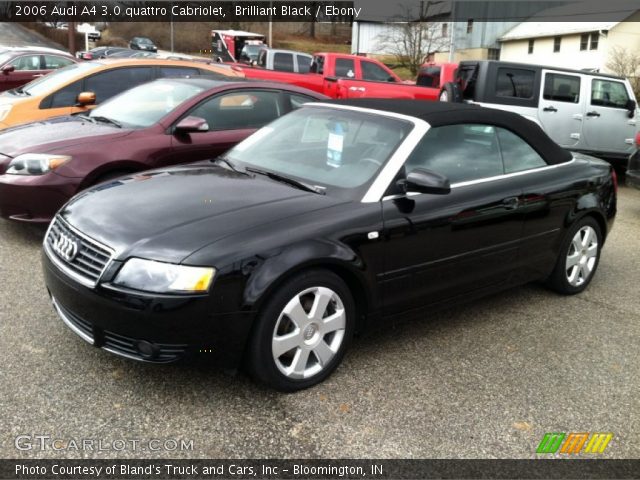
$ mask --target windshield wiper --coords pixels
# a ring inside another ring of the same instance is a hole
[[[92,123],[96,123],[95,122],[94,118],[88,115],[84,115],[80,114],[81,115],[75,115],[76,118],[80,118],[81,119],[86,120]]]
[[[224,163],[235,172],[246,175],[248,175],[248,174],[245,169],[239,169],[232,161],[222,155],[211,160],[213,162],[220,161]]]
[[[246,171],[266,176],[274,180],[282,182],[303,190],[318,194],[325,195],[325,191],[324,188],[316,186],[273,172],[266,171],[251,167],[246,167]]]
[[[118,128],[122,128],[122,125],[116,121],[107,117],[101,116],[90,116],[90,118],[95,120],[99,122],[112,124]]]

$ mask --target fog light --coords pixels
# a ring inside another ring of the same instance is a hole
[[[138,350],[143,357],[148,358],[152,358],[156,356],[158,349],[155,345],[147,341],[142,340],[138,342],[137,346]]]

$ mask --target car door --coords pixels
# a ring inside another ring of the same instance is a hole
[[[2,75],[3,79],[3,89],[7,90],[12,89],[25,84],[33,80],[42,76],[47,72],[42,68],[41,61],[41,55],[37,54],[32,54],[28,55],[21,55],[6,64],[14,67],[14,71]]]
[[[207,121],[209,129],[205,131],[186,134],[175,133],[172,141],[173,147],[173,155],[177,163],[214,158],[220,155],[255,131],[286,112],[280,92],[276,90],[242,89],[214,95],[193,108],[182,117],[191,116],[203,118]]]
[[[523,222],[517,203],[522,191],[504,173],[495,126],[465,124],[431,128],[408,159],[400,177],[416,168],[424,168],[447,176],[451,183],[451,193],[442,195],[424,194],[387,196],[382,202],[384,233],[387,240],[385,270],[382,280],[384,292],[385,313],[390,314],[436,303],[479,290],[485,290],[508,284],[516,265]]]
[[[631,97],[626,85],[622,80],[594,76],[590,78],[590,92],[591,98],[586,103],[585,120],[583,128],[583,132],[586,149],[599,152],[623,155],[630,154],[633,148],[633,140],[637,129],[635,115],[629,119],[628,103]]]
[[[557,143],[566,148],[578,146],[581,140],[583,121],[583,96],[581,92],[581,76],[544,70],[543,76],[541,97],[538,108],[538,117],[546,133]]]

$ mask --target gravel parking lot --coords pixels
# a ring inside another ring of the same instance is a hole
[[[199,365],[156,366],[127,361],[88,346],[57,319],[46,295],[40,268],[41,229],[0,220],[0,412],[1,417],[0,458],[155,457],[178,458],[310,457],[381,458],[535,458],[535,450],[545,432],[611,432],[615,435],[603,457],[637,459],[640,455],[640,295],[640,191],[620,188],[618,218],[603,253],[599,271],[588,291],[576,297],[561,297],[534,284],[476,302],[436,313],[422,322],[412,322],[356,340],[340,369],[326,382],[305,392],[285,395],[261,389],[243,375],[234,376]],[[142,449],[149,439],[193,441],[193,449],[151,452],[145,449],[100,452],[65,450],[71,439],[140,440]],[[62,450],[16,450],[15,437],[19,435],[47,435],[64,441],[56,443]]]

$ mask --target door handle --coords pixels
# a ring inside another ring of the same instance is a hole
[[[519,205],[520,202],[518,197],[511,197],[504,199],[502,203],[505,209],[510,210],[516,209]]]
[[[557,110],[556,108],[552,106],[548,106],[548,107],[543,108],[543,111],[548,112],[557,112]]]
[[[600,117],[601,115],[596,111],[591,111],[586,114],[586,116],[591,117]]]

